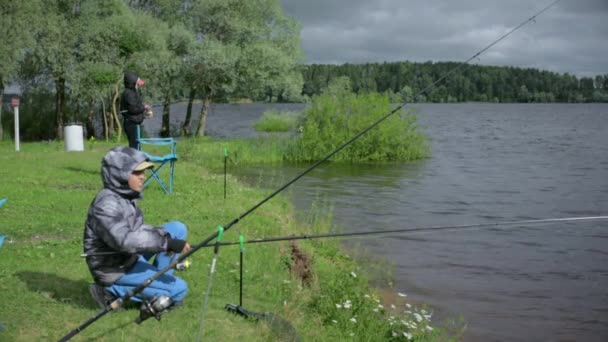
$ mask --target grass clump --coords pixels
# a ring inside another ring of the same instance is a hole
[[[262,118],[255,123],[254,127],[257,131],[266,132],[285,132],[296,129],[296,123],[299,117],[299,113],[291,111],[287,111],[283,112],[276,110],[270,110],[265,112],[264,111]]]

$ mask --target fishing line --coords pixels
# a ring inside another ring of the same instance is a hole
[[[181,254],[180,257],[174,260],[168,265],[121,297],[116,299],[100,312],[77,327],[64,336],[58,341],[68,341],[91,324],[102,317],[110,311],[119,309],[125,302],[148,286],[179,263],[187,258],[201,248],[207,246],[213,240],[217,238],[219,232],[215,232],[198,244],[192,247],[190,251]],[[357,139],[384,121],[398,111],[404,107],[405,103],[394,109],[361,131],[332,151],[298,175],[276,190],[226,225],[224,225],[224,231],[228,231],[233,226],[271,199],[324,162],[328,160]],[[417,97],[434,86],[441,81],[493,46],[530,22],[562,0],[557,0],[552,3],[540,11],[482,49],[460,65],[449,71],[437,80],[414,96]]]
[[[536,224],[562,222],[589,221],[608,220],[608,216],[589,216],[585,217],[577,217],[555,218],[536,219],[513,221],[507,221],[488,223],[439,226],[419,227],[385,230],[375,230],[355,232],[296,235],[277,237],[262,238],[243,241],[248,244],[263,243],[296,240],[303,240],[323,238],[351,237],[370,235],[379,235],[395,233],[420,233],[433,232],[447,230],[461,230],[488,227],[493,227]],[[118,254],[122,252],[100,252],[102,253],[81,254],[81,257],[89,257]],[[240,241],[238,242],[222,242],[216,243],[222,246],[229,246],[243,243]],[[215,245],[207,245],[201,247],[212,247]]]

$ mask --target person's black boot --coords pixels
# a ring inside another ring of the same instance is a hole
[[[104,288],[101,286],[96,284],[92,284],[90,285],[89,286],[89,291],[92,297],[101,309],[106,309],[111,302],[115,299],[114,296],[106,292]]]

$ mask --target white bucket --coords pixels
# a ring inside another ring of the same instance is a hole
[[[64,131],[65,151],[84,151],[83,134],[83,129],[82,125],[76,124],[71,124],[64,127]]]

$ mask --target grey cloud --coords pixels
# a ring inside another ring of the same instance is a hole
[[[512,0],[492,1],[470,0],[449,1],[431,0],[383,0],[379,1],[349,0],[283,0],[285,12],[302,23],[302,44],[309,63],[353,63],[395,61],[464,61],[484,47],[549,4],[544,1]],[[608,0],[562,0],[555,6],[527,25],[493,47],[475,63],[494,65],[510,65],[522,67],[531,67],[586,76],[608,73],[608,48],[606,42],[608,31]]]

